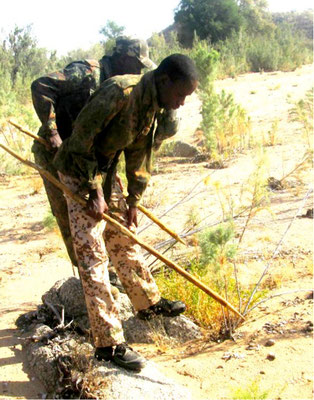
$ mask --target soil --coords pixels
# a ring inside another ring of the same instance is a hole
[[[256,283],[268,262],[272,263],[265,280],[268,296],[285,293],[261,304],[248,314],[245,321],[236,331],[233,340],[216,342],[206,339],[175,347],[159,344],[134,346],[144,355],[156,364],[165,375],[190,389],[194,399],[266,398],[277,399],[313,399],[313,296],[312,292],[313,216],[308,210],[314,207],[312,193],[303,201],[312,182],[313,170],[308,168],[295,176],[289,177],[286,188],[269,191],[270,204],[251,220],[241,243],[242,260],[238,264],[241,284]],[[48,209],[47,202],[40,178],[36,174],[20,177],[1,176],[0,209],[1,232],[0,255],[0,335],[0,397],[5,398],[43,398],[45,390],[28,369],[15,321],[19,315],[36,308],[41,302],[41,296],[58,280],[76,274],[67,258],[61,238],[56,230],[50,231],[45,227],[43,221]],[[248,74],[217,82],[216,88],[231,93],[251,118],[253,135],[266,141],[273,137],[272,146],[266,146],[265,163],[269,177],[280,180],[299,163],[308,147],[299,123],[289,122],[288,114],[293,102],[300,100],[313,85],[313,66],[305,66],[293,72],[284,72]],[[247,180],[256,167],[258,152],[253,149],[231,158],[224,169],[208,170],[208,161],[194,164],[190,159],[162,158],[157,160],[154,174],[143,202],[158,215],[195,188],[189,201],[182,202],[162,219],[175,230],[182,233],[191,211],[196,209],[203,223],[213,224],[222,218],[225,197],[231,196],[235,204],[240,203]],[[200,134],[195,132],[200,122],[198,98],[193,95],[180,112],[183,120],[178,138],[192,144],[199,143]],[[140,235],[151,244],[168,237],[153,226]],[[239,218],[239,233],[245,222]],[[140,225],[145,226],[148,222],[143,218]],[[255,394],[248,397],[249,389],[253,390]],[[235,391],[241,388],[246,392],[240,394]],[[181,248],[170,256],[175,258]],[[279,243],[278,252],[273,254]],[[188,251],[196,251],[190,246]]]

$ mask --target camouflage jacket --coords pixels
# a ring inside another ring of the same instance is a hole
[[[111,77],[112,73],[110,58],[105,56],[100,61],[94,60],[85,60],[72,62],[62,70],[47,75],[39,78],[32,83],[31,87],[33,104],[37,114],[42,124],[39,135],[47,138],[52,134],[54,130],[57,130],[62,140],[71,135],[73,123],[79,113],[92,93],[99,87],[101,82]]]
[[[105,81],[100,87],[90,98],[76,120],[71,137],[64,141],[56,155],[54,163],[55,167],[65,175],[71,175],[80,179],[83,186],[94,189],[104,184],[103,179],[109,179],[106,173],[120,152],[124,151],[128,184],[128,204],[133,206],[138,204],[150,178],[152,149],[165,138],[174,135],[177,129],[177,120],[174,113],[160,109],[158,105],[156,87],[153,72],[149,72],[144,75],[129,75],[117,76]]]

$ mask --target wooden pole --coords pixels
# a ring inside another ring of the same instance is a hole
[[[166,232],[178,241],[185,245],[186,245],[185,241],[176,233],[164,224],[161,221],[142,205],[138,205],[137,208],[150,219],[157,224],[160,228]],[[9,120],[9,123],[15,127],[22,132],[28,135],[34,139],[45,145],[47,144],[46,140],[45,139],[40,137],[25,129],[21,126],[13,121]]]
[[[17,123],[10,120],[8,122],[22,132],[26,134],[36,140],[40,142],[41,144],[46,145],[47,145],[47,141],[43,138],[39,136],[34,134],[28,130],[27,130]]]
[[[103,214],[103,219],[115,226],[124,234],[140,245],[143,248],[152,254],[168,266],[173,269],[187,280],[199,288],[222,305],[233,312],[242,319],[244,320],[244,317],[229,303],[217,293],[212,290],[195,277],[190,274],[178,265],[138,238],[126,228],[107,214]],[[18,160],[35,169],[43,176],[65,193],[69,197],[80,204],[85,208],[87,201],[76,194],[71,192],[69,188],[40,166],[30,161],[25,160],[4,145],[0,144],[2,148]]]
[[[143,206],[142,205],[138,205],[137,208],[150,219],[158,225],[161,229],[165,231],[175,239],[185,245],[186,245],[185,241],[176,233],[170,229],[170,228],[165,225],[155,216],[147,209]]]

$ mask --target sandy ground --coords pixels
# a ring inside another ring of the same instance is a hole
[[[268,399],[313,399],[313,300],[307,298],[309,291],[305,290],[274,298],[254,310],[237,332],[235,340],[216,344],[208,340],[192,342],[180,347],[159,346],[137,346],[147,357],[157,364],[164,373],[191,390],[194,399],[222,399],[241,398],[233,392],[241,387],[247,389],[252,382],[258,386],[259,392],[266,391]],[[1,177],[0,208],[1,233],[0,252],[0,344],[0,398],[41,398],[45,390],[28,369],[14,321],[20,314],[33,309],[41,302],[41,295],[59,279],[73,275],[73,270],[66,256],[61,238],[56,232],[49,232],[42,224],[48,207],[40,179],[34,176],[12,178]],[[244,261],[238,265],[241,282],[256,281],[265,267],[265,255],[272,253],[287,229],[287,233],[271,273],[277,283],[272,293],[312,288],[313,219],[294,217],[303,215],[314,204],[311,194],[304,204],[303,199],[312,182],[313,170],[308,170],[299,176],[299,182],[292,188],[270,193],[270,212],[266,209],[255,217],[245,234],[241,249]],[[278,125],[276,145],[267,148],[266,160],[268,175],[280,179],[301,160],[307,146],[297,123],[288,122],[288,111],[291,107],[291,101],[299,101],[313,85],[313,70],[311,66],[305,66],[293,72],[281,73],[250,74],[217,82],[217,89],[231,92],[251,117],[253,135],[266,137],[274,122]],[[195,190],[198,194],[189,201],[181,204],[162,220],[181,233],[190,209],[197,208],[200,218],[213,223],[221,218],[222,208],[216,189],[218,181],[224,193],[231,193],[236,205],[240,200],[241,189],[256,166],[257,152],[249,151],[230,161],[226,169],[212,171],[205,167],[207,163],[187,164],[178,159],[159,159],[156,166],[157,174],[153,176],[144,200],[158,215],[192,189],[197,182],[201,182]],[[184,117],[179,137],[192,143],[196,140],[193,134],[200,121],[198,111],[200,104],[193,95],[181,112]],[[140,234],[151,243],[157,242],[157,230],[151,227]],[[202,184],[202,179],[210,174],[210,184]],[[275,340],[272,347],[265,346],[269,339]],[[166,236],[158,232],[158,241]],[[273,353],[274,359],[269,361],[269,353]],[[148,222],[143,218],[141,222],[143,226]]]

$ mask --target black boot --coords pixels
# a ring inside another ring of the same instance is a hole
[[[124,343],[117,346],[114,352],[113,361],[119,366],[130,370],[139,371],[143,368],[144,368],[146,364],[146,360],[137,353],[129,346],[125,343]]]
[[[112,361],[121,367],[131,370],[136,371],[140,371],[146,365],[146,360],[137,353],[129,346],[125,343],[116,346],[115,350],[113,350],[113,347],[108,347],[96,348],[95,355],[96,359],[100,361],[102,360],[107,361]]]
[[[144,320],[148,320],[153,318],[154,316],[158,315],[162,315],[168,317],[173,317],[177,316],[185,311],[186,307],[184,303],[180,301],[172,301],[162,298],[154,305],[149,307],[148,309],[139,311],[137,315],[140,319]]]
[[[104,360],[105,361],[112,361],[113,359],[113,347],[111,346],[109,347],[102,347],[96,348],[95,353],[95,358],[100,361]]]

